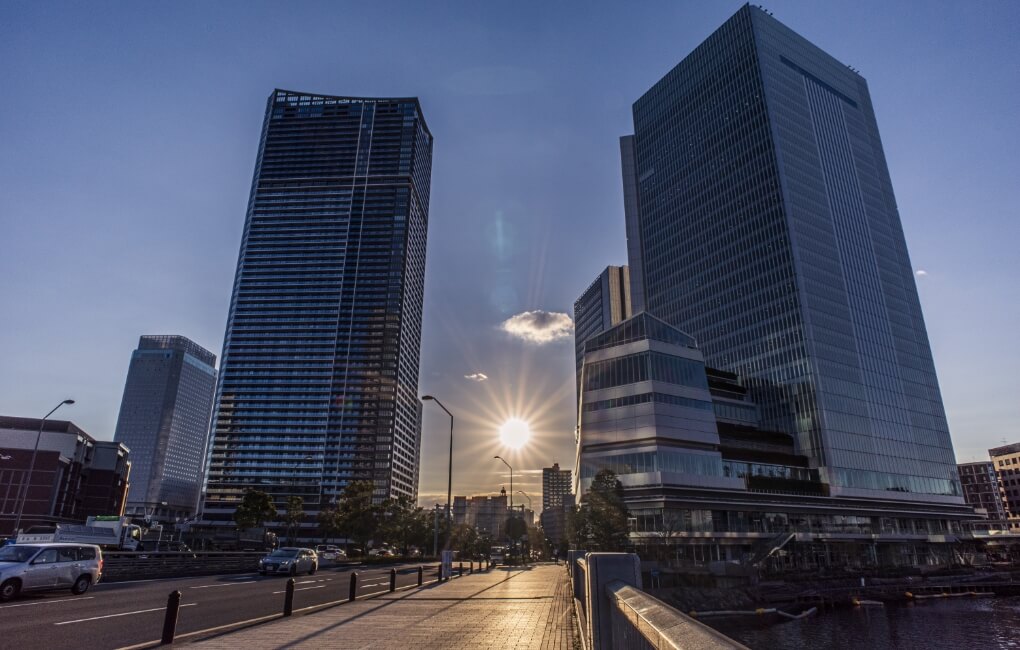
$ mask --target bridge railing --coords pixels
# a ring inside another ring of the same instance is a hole
[[[625,553],[589,553],[582,556],[580,551],[569,551],[568,568],[572,581],[580,635],[586,650],[607,650],[615,648],[638,649],[667,649],[696,648],[706,650],[748,650],[743,645],[691,618],[663,602],[641,591],[640,561],[637,555]]]

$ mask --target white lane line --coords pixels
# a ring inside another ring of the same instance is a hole
[[[293,591],[299,591],[313,589],[325,588],[327,585],[319,585],[317,586],[298,588]],[[275,591],[271,593],[278,594],[285,593],[285,589],[280,591]]]
[[[34,602],[23,603],[10,605],[0,606],[0,609],[29,606],[54,603],[58,603],[72,601],[78,601],[92,599],[95,597],[89,596],[85,597],[81,597],[50,600],[42,600]]]
[[[188,587],[191,589],[200,589],[207,588],[226,587],[233,586],[241,584],[245,584],[259,582],[256,580],[248,580],[244,581],[240,581],[228,583],[214,584],[210,585],[192,586]]]
[[[320,582],[316,580],[305,580],[307,581],[302,581],[294,583],[299,585],[302,584],[310,584],[318,582]]]
[[[54,623],[57,626],[103,619],[111,618],[158,611],[165,611],[166,606],[155,608],[107,615]],[[198,605],[196,603],[181,604],[180,608]]]
[[[381,583],[362,584],[360,586],[365,588],[369,587],[378,586],[388,583],[379,582]]]

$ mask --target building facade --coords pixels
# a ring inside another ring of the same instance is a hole
[[[504,490],[499,496],[455,496],[452,513],[455,525],[466,525],[476,529],[479,534],[487,535],[494,540],[500,540],[504,537],[506,521],[510,514],[507,495]]]
[[[316,512],[335,499],[351,480],[372,481],[376,502],[388,497],[416,498],[420,436],[420,404],[417,395],[432,149],[432,138],[416,98],[353,98],[275,90],[268,99],[228,318],[216,403],[203,520],[227,524],[247,488],[269,492],[281,508],[291,494],[303,498],[309,531]]]
[[[1007,516],[997,474],[993,462],[987,461],[958,464],[958,470],[965,499],[968,505],[972,506],[981,516],[990,521],[1005,521]]]
[[[695,338],[708,365],[739,376],[759,408],[762,427],[794,435],[797,451],[808,457],[832,495],[958,507],[964,503],[942,401],[908,253],[866,80],[756,6],[746,5],[633,104],[634,134],[621,140],[632,291],[644,309]]]
[[[632,522],[630,540],[644,559],[675,570],[722,560],[737,562],[748,568],[775,571],[952,563],[954,544],[964,532],[962,522],[973,518],[973,511],[965,505],[906,503],[893,494],[883,497],[848,494],[831,488],[813,459],[798,448],[795,435],[763,426],[759,408],[740,376],[707,366],[693,338],[644,311],[585,343],[574,490],[582,501],[598,471],[609,470],[620,480]]]
[[[128,448],[117,442],[98,441],[69,421],[0,416],[0,535],[13,535],[20,502],[24,499],[20,529],[59,523],[84,523],[88,516],[124,514],[131,467]],[[31,459],[38,435],[39,441],[34,466]]]
[[[540,516],[540,522],[546,539],[558,547],[566,537],[567,527],[568,509],[572,509],[574,504],[572,492],[572,471],[568,469],[560,469],[559,463],[554,463],[552,467],[543,468],[542,481],[542,512]]]
[[[211,413],[216,383],[215,355],[183,336],[140,336],[138,348],[132,353],[114,439],[131,449],[132,481],[128,496],[127,513],[137,517],[166,522],[189,519],[196,513],[201,492]]]
[[[628,266],[608,266],[574,303],[575,349],[576,369],[579,374],[583,355],[583,342],[593,335],[603,331],[632,316],[631,305],[630,274]]]
[[[989,455],[997,476],[1000,493],[1010,531],[1014,533],[1020,533],[1020,442],[989,449]]]

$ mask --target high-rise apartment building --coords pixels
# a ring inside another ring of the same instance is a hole
[[[572,508],[574,503],[572,492],[572,472],[568,469],[560,469],[559,464],[555,462],[552,467],[542,468],[542,512],[540,516],[540,520],[546,538],[554,544],[558,545],[565,536],[566,530],[567,508]]]
[[[126,511],[133,515],[167,521],[192,518],[199,503],[212,406],[216,384],[215,355],[184,336],[140,336],[138,347],[132,354],[114,438],[131,450],[132,473]]]
[[[989,449],[989,455],[998,479],[998,484],[1009,527],[1012,532],[1020,532],[1020,442]]]
[[[709,366],[738,374],[759,407],[762,426],[794,435],[799,451],[811,458],[833,495],[959,506],[963,501],[953,450],[911,266],[866,80],[759,8],[745,5],[633,105],[634,135],[622,139],[629,259],[636,304],[695,338]]]
[[[275,90],[268,99],[227,324],[215,414],[204,520],[228,523],[246,489],[255,488],[271,494],[281,508],[289,495],[302,496],[309,521],[352,480],[372,481],[376,500],[392,497],[416,498],[420,436],[420,405],[417,395],[432,149],[432,139],[416,98],[354,98]]]
[[[631,304],[630,274],[628,266],[608,266],[574,303],[575,346],[576,370],[579,374],[583,358],[583,342],[592,336],[608,329],[632,315]]]

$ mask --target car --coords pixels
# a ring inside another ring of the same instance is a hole
[[[53,590],[68,589],[75,595],[84,594],[101,579],[103,564],[102,551],[97,545],[64,543],[9,544],[0,548],[0,602],[16,598],[20,593]]]
[[[315,551],[308,548],[284,547],[275,550],[266,556],[259,560],[258,570],[261,575],[276,574],[285,574],[293,576],[306,571],[311,576],[318,570],[318,557]]]
[[[316,546],[316,552],[320,560],[336,561],[346,559],[346,554],[344,550],[334,545],[326,545],[324,544]]]

